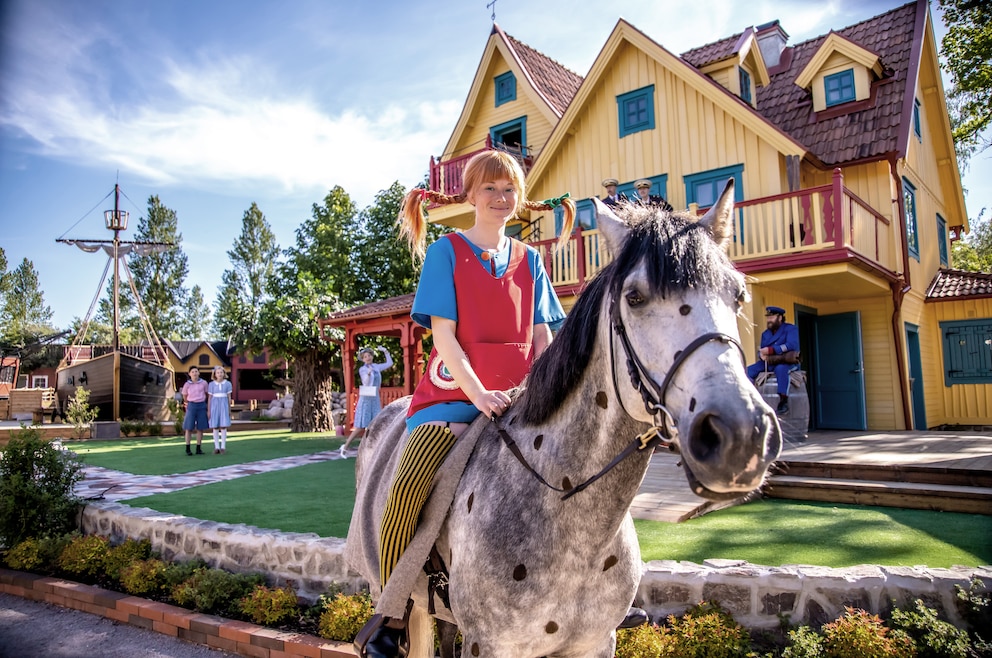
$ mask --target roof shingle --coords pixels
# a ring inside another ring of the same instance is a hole
[[[992,297],[992,273],[973,272],[954,269],[941,269],[934,278],[927,290],[926,301],[941,301],[965,298]]]

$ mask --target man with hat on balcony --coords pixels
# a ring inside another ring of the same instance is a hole
[[[664,198],[659,195],[650,195],[650,189],[653,183],[645,178],[635,181],[634,186],[637,192],[637,196],[634,200],[634,203],[644,206],[656,206],[666,211],[670,212],[674,209]]]
[[[753,382],[760,373],[770,371],[775,372],[779,401],[776,412],[779,416],[789,412],[788,395],[791,371],[799,369],[799,336],[797,327],[785,321],[785,309],[777,306],[767,306],[765,310],[766,329],[761,336],[759,353],[760,361],[747,367],[747,374]]]
[[[603,188],[606,188],[607,196],[602,199],[603,203],[612,208],[621,202],[627,202],[628,200],[625,194],[617,192],[616,188],[619,183],[617,179],[613,178],[607,178],[602,181]]]

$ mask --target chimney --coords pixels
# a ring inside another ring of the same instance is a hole
[[[789,35],[784,31],[780,25],[779,20],[775,20],[764,24],[756,28],[757,37],[759,48],[767,68],[771,69],[779,64],[782,53],[786,47]]]

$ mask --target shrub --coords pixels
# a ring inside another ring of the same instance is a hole
[[[88,401],[90,393],[86,388],[81,387],[77,387],[75,395],[68,399],[65,415],[66,419],[73,425],[76,434],[76,438],[81,439],[86,430],[97,416],[99,412],[99,407],[90,407]]]
[[[919,658],[968,658],[969,641],[967,632],[956,628],[951,624],[939,619],[935,610],[927,607],[922,600],[917,599],[912,610],[894,610],[892,614],[891,627],[906,633],[914,642]]]
[[[221,614],[237,612],[237,602],[248,594],[257,586],[264,584],[264,577],[260,574],[234,574],[218,569],[197,569],[192,576],[172,589],[171,595],[173,600],[181,606],[194,609],[200,612]]]
[[[615,658],[653,658],[660,655],[662,648],[662,643],[658,626],[653,624],[645,624],[634,628],[617,630],[617,636]]]
[[[167,566],[162,560],[154,558],[135,560],[123,568],[120,573],[120,583],[124,590],[131,594],[140,596],[157,594],[163,590],[166,582],[166,575]]]
[[[170,591],[180,584],[192,577],[199,570],[209,569],[208,565],[201,559],[197,558],[192,560],[184,562],[168,563],[164,574],[164,589]]]
[[[169,411],[174,422],[174,434],[179,435],[183,435],[183,431],[182,427],[185,415],[185,411],[181,402],[174,399],[169,399],[167,402],[167,408]]]
[[[121,419],[119,422],[119,428],[122,435],[126,437],[129,437],[136,434],[136,422],[126,419]]]
[[[256,624],[271,625],[280,624],[294,617],[299,611],[298,599],[294,591],[289,587],[271,589],[263,585],[255,588],[250,595],[241,599],[239,604],[240,610]]]
[[[374,610],[369,593],[363,593],[348,595],[339,593],[331,600],[325,600],[325,609],[319,620],[319,633],[322,638],[345,642],[352,642],[361,629],[370,619]]]
[[[150,436],[161,436],[163,432],[163,428],[161,423],[157,421],[152,421],[147,424],[147,430]]]
[[[5,555],[5,561],[8,566],[14,569],[26,571],[34,571],[42,567],[44,563],[44,558],[41,551],[41,542],[36,539],[29,538],[20,542],[11,548]]]
[[[134,561],[148,559],[151,554],[151,542],[147,539],[136,540],[128,537],[124,542],[110,549],[105,564],[105,574],[114,581],[120,580],[121,571]]]
[[[911,658],[916,655],[910,638],[900,631],[893,632],[883,624],[880,618],[863,610],[847,607],[843,615],[833,622],[824,625],[823,630],[824,657],[829,658]]]
[[[799,628],[788,632],[789,644],[783,651],[782,658],[821,658],[824,656],[823,639],[818,633],[808,626],[800,626]]]
[[[703,602],[687,610],[681,618],[669,617],[667,626],[660,629],[660,636],[662,648],[661,655],[676,658],[727,658],[746,657],[750,649],[750,637],[748,631],[734,620],[732,616],[716,602]]]
[[[60,450],[42,440],[37,430],[26,428],[14,434],[3,451],[0,460],[0,544],[10,547],[29,537],[60,536],[73,530],[80,501],[73,493],[73,486],[82,479],[81,464],[76,456],[70,452]]]
[[[980,579],[975,578],[970,582],[967,590],[959,586],[955,586],[958,610],[972,634],[973,649],[978,655],[983,657],[992,656],[992,594]]]
[[[77,535],[73,536],[58,558],[57,565],[63,571],[72,575],[88,577],[92,579],[105,573],[105,565],[110,549],[110,544],[107,538],[96,535]]]

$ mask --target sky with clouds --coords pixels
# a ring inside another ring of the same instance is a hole
[[[293,244],[296,229],[335,184],[343,187],[361,208],[396,180],[408,187],[424,179],[431,154],[439,156],[457,120],[490,32],[493,8],[484,0],[382,0],[372,3],[337,0],[0,0],[0,242],[12,270],[25,256],[34,262],[57,326],[87,313],[103,268],[103,259],[54,242],[58,238],[109,238],[100,212],[113,206],[107,195],[119,181],[135,226],[152,194],[177,213],[190,269],[187,285],[199,285],[212,303],[245,211],[256,201],[284,247]],[[753,0],[698,0],[692,3],[670,0],[495,0],[496,20],[508,33],[584,76],[620,16],[676,54],[777,18],[794,44],[904,4],[874,0]],[[992,203],[986,182],[992,178],[989,154],[977,157],[964,180],[970,216]],[[934,17],[939,39],[944,26]]]

